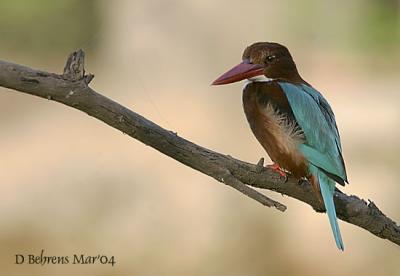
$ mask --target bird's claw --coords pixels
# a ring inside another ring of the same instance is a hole
[[[288,178],[287,174],[284,169],[282,169],[277,163],[273,163],[275,164],[265,166],[272,170],[278,173],[281,177],[285,177],[286,181],[284,182],[286,182]]]
[[[308,179],[302,178],[301,177],[298,181],[298,185],[303,187],[309,184],[307,180]]]

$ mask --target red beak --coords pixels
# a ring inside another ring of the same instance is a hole
[[[243,61],[243,62],[237,65],[222,75],[211,84],[214,85],[218,85],[227,84],[243,80],[249,78],[264,74],[264,68],[262,65],[256,64],[251,64],[245,61]]]

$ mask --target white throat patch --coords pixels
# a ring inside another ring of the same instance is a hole
[[[245,89],[248,84],[254,82],[267,82],[274,81],[274,79],[270,78],[268,78],[264,75],[258,75],[260,76],[256,76],[248,79],[244,82],[244,85],[243,89]]]

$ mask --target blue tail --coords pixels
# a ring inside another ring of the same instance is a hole
[[[334,206],[333,196],[335,188],[335,182],[319,169],[311,164],[313,173],[317,176],[319,181],[321,192],[326,210],[328,215],[331,227],[335,240],[337,246],[340,250],[344,251],[344,246],[336,216],[335,205]]]

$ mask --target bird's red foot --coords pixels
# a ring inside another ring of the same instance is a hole
[[[275,163],[271,165],[267,165],[266,167],[267,167],[278,173],[281,176],[287,178],[287,175],[285,171],[276,163]]]

